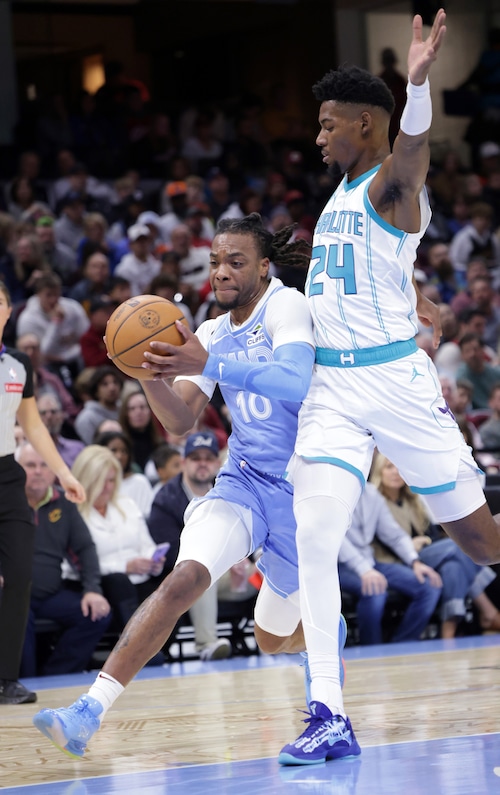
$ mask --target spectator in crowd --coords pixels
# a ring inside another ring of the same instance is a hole
[[[460,340],[460,348],[463,362],[457,370],[457,379],[466,379],[473,384],[472,409],[488,409],[489,401],[492,387],[500,380],[500,367],[488,364],[485,360],[483,348],[484,344],[480,337],[472,333],[467,333]]]
[[[306,199],[305,195],[300,190],[291,190],[286,192],[284,199],[284,203],[291,217],[293,223],[297,224],[299,229],[308,232],[311,240],[316,222],[316,218],[308,211]]]
[[[109,299],[118,305],[130,299],[132,295],[129,281],[123,277],[115,275],[111,277],[107,294]]]
[[[37,236],[33,233],[20,235],[14,245],[14,272],[9,280],[13,287],[13,303],[24,301],[34,293],[36,281],[41,276],[51,272],[50,266],[44,256],[42,246]]]
[[[117,459],[110,450],[103,446],[93,444],[86,447],[77,458],[73,467],[74,476],[79,478],[86,491],[87,499],[78,507],[96,546],[101,574],[101,587],[112,608],[116,624],[121,631],[140,603],[155,590],[165,563],[165,555],[153,561],[156,545],[149,532],[145,519],[132,499],[120,495],[121,467]],[[158,653],[149,664],[157,665],[165,662],[164,654]]]
[[[262,196],[258,191],[250,187],[245,187],[240,190],[237,200],[231,203],[225,211],[220,215],[219,220],[230,219],[240,219],[254,212],[260,213],[262,209]]]
[[[498,383],[494,384],[491,390],[488,406],[491,411],[491,417],[479,425],[479,433],[483,444],[489,451],[494,450],[496,454],[496,457],[500,459],[500,377]]]
[[[207,190],[207,199],[211,217],[215,224],[230,204],[231,200],[229,179],[218,166],[210,169],[205,178]]]
[[[459,332],[458,336],[459,340],[466,334],[471,333],[475,334],[483,340],[486,327],[486,318],[485,314],[482,310],[472,305],[470,307],[461,311],[458,317],[459,327]],[[498,355],[496,351],[483,343],[483,357],[488,364],[498,364]]]
[[[50,215],[45,215],[37,219],[35,226],[35,232],[41,244],[44,260],[49,264],[51,269],[60,277],[64,288],[71,286],[75,279],[78,269],[76,255],[73,249],[61,242],[57,242],[54,231],[54,227],[55,219]]]
[[[455,314],[448,303],[440,303],[439,308],[442,331],[441,341],[438,349],[434,351],[433,360],[439,374],[444,373],[454,378],[459,367],[462,361],[460,349],[458,342],[459,330],[459,323]]]
[[[104,337],[108,320],[117,306],[115,302],[110,301],[106,296],[96,297],[90,302],[89,313],[90,325],[86,332],[81,336],[80,341],[83,363],[85,367],[98,367],[107,365],[110,361],[108,357]]]
[[[489,629],[500,628],[500,613],[485,593],[485,589],[497,576],[490,567],[477,565],[438,527],[431,524],[427,511],[419,496],[411,491],[394,465],[384,455],[376,454],[369,478],[382,495],[394,519],[408,534],[420,559],[440,575],[443,584],[440,609],[441,621],[441,638],[455,638],[458,626],[466,614],[466,596],[471,597],[479,612],[481,626]],[[377,562],[401,562],[399,558],[377,541],[374,548]]]
[[[441,302],[449,304],[453,297],[458,293],[459,289],[449,251],[449,245],[442,241],[434,241],[427,247],[427,263],[429,271],[429,279],[431,284],[435,284],[438,288]]]
[[[90,212],[84,216],[84,236],[80,241],[77,251],[78,266],[82,267],[87,260],[89,255],[98,250],[105,254],[109,261],[110,271],[113,272],[116,266],[129,249],[128,242],[124,239],[117,241],[110,238],[108,234],[109,226],[107,219],[102,213]]]
[[[155,468],[155,473],[154,477],[149,476],[153,484],[153,499],[162,486],[168,482],[182,471],[183,458],[180,452],[166,442],[161,442],[153,451],[151,457],[151,461]]]
[[[184,513],[191,499],[206,495],[212,487],[220,465],[218,442],[214,435],[207,432],[190,434],[186,440],[183,470],[160,489],[155,497],[148,522],[149,530],[156,543],[170,542],[170,547],[167,553],[164,574],[167,575],[174,567],[179,550],[180,538],[184,525]],[[227,638],[217,638],[217,619],[218,609],[217,584],[206,590],[188,611],[194,628],[196,648],[202,660],[218,659],[230,656],[231,645]]]
[[[470,294],[470,286],[473,280],[479,276],[489,276],[488,266],[486,260],[482,257],[477,256],[470,259],[467,264],[466,269],[466,282],[462,290],[459,291],[456,296],[451,299],[450,305],[454,312],[458,316],[462,310],[472,306],[472,300]]]
[[[31,148],[20,152],[17,169],[14,179],[22,177],[28,180],[33,187],[36,200],[41,202],[48,203],[48,196],[45,182],[41,177],[41,159],[39,153]],[[5,185],[5,195],[6,205],[10,194],[13,179]]]
[[[151,249],[154,256],[160,259],[165,247],[161,232],[161,218],[155,211],[147,210],[139,215],[137,219],[137,225],[146,226],[149,230],[151,245]]]
[[[9,187],[7,199],[7,210],[12,217],[17,221],[21,221],[23,217],[24,213],[28,212],[32,207],[36,200],[36,192],[31,180],[24,176],[16,176],[12,181]],[[46,204],[45,208],[48,213],[50,209]]]
[[[192,172],[204,176],[211,166],[215,166],[222,155],[223,149],[221,142],[216,137],[214,126],[214,115],[210,112],[206,112],[200,111],[197,115],[194,122],[192,134],[187,139],[182,147],[181,152],[184,157],[189,161]]]
[[[83,407],[75,420],[75,429],[80,439],[87,445],[92,443],[96,429],[104,419],[118,420],[121,393],[123,382],[122,374],[111,364],[94,369],[88,381],[88,390],[90,399],[85,402]]]
[[[438,207],[442,211],[448,216],[451,214],[453,205],[458,197],[463,198],[465,187],[464,175],[465,171],[459,154],[455,149],[449,148],[443,154],[438,164],[431,166],[429,178],[435,200]]]
[[[146,293],[152,279],[160,273],[161,263],[151,252],[151,237],[149,227],[139,224],[130,225],[127,233],[131,251],[125,255],[115,269],[115,275],[126,278],[129,282],[132,296],[140,295]]]
[[[492,226],[493,216],[493,208],[485,202],[476,202],[470,209],[470,222],[461,230],[457,232],[450,244],[450,256],[457,278],[461,286],[465,286],[465,274],[468,261],[473,257],[480,256],[485,259],[495,288],[500,286],[500,241],[493,232]]]
[[[93,440],[95,444],[108,448],[117,459],[121,467],[120,494],[133,500],[143,516],[147,519],[149,517],[153,500],[153,490],[149,478],[142,472],[133,459],[133,452],[131,443],[122,430],[109,430],[96,433]]]
[[[470,282],[470,294],[473,306],[478,309],[483,313],[485,320],[485,327],[482,336],[483,342],[492,349],[496,353],[498,352],[500,329],[500,308],[497,303],[498,299],[498,293],[493,288],[490,276],[478,276]]]
[[[174,180],[167,183],[164,190],[164,194],[168,204],[168,208],[164,214],[160,218],[162,238],[165,243],[170,244],[171,231],[180,224],[184,223],[188,207],[187,190],[187,184],[185,180]]]
[[[382,70],[378,76],[386,83],[394,98],[395,108],[391,117],[389,128],[389,140],[391,149],[399,129],[401,116],[406,102],[406,93],[407,79],[401,74],[397,68],[398,60],[397,56],[393,48],[387,47],[381,51],[380,59]]]
[[[85,237],[85,229],[84,225],[85,213],[85,201],[81,194],[70,190],[63,199],[61,205],[60,214],[54,224],[54,231],[57,242],[64,243],[76,253],[81,240]]]
[[[394,519],[382,496],[373,484],[367,482],[354,512],[351,525],[340,548],[339,557],[339,574],[341,591],[354,596],[357,601],[357,614],[360,643],[364,645],[377,644],[383,642],[382,622],[388,591],[392,589],[409,598],[410,602],[399,625],[394,630],[390,638],[391,642],[419,639],[433,614],[440,597],[442,584],[440,576],[430,567],[420,561],[410,538]],[[376,537],[395,553],[402,563],[381,563],[375,559],[372,544]]]
[[[190,206],[186,212],[185,223],[189,229],[191,234],[191,243],[193,247],[201,247],[210,248],[213,237],[213,227],[208,218],[208,206],[203,203],[195,203]],[[209,237],[205,236],[207,231],[204,227],[204,221],[209,221],[212,229]]]
[[[71,168],[67,176],[68,187],[59,204],[63,204],[67,195],[72,193],[79,194],[84,202],[86,211],[105,215],[109,213],[113,195],[112,190],[107,184],[89,175],[87,167],[85,163],[76,161]],[[56,204],[56,213],[60,207]]]
[[[60,277],[53,273],[49,273],[40,277],[35,284],[35,295],[29,298],[17,321],[17,332],[19,336],[29,333],[35,334],[41,341],[41,351],[48,368],[60,374],[69,372],[70,382],[82,369],[80,338],[89,326],[89,320],[85,311],[78,301],[62,296],[62,286]]]
[[[73,426],[74,419],[79,411],[79,407],[59,376],[42,365],[43,360],[41,353],[40,339],[36,334],[28,333],[18,337],[15,346],[18,350],[26,354],[30,359],[33,369],[33,373],[35,397],[45,392],[50,391],[56,394],[61,404],[64,414],[69,424]]]
[[[98,250],[89,254],[83,264],[82,277],[69,291],[69,296],[81,304],[89,315],[90,305],[93,300],[109,295],[110,283],[110,266],[108,257],[104,252]]]
[[[48,430],[58,452],[65,463],[71,469],[75,459],[84,446],[84,443],[80,440],[64,436],[63,431],[63,426],[65,418],[64,412],[60,401],[57,395],[50,391],[40,394],[37,398],[37,405],[39,413],[44,423]]]
[[[60,488],[54,485],[54,476],[44,461],[29,443],[18,447],[16,458],[26,473],[25,492],[36,526],[33,561],[30,609],[21,662],[21,676],[52,675],[80,672],[87,668],[97,644],[108,627],[111,619],[110,605],[101,593],[100,572],[95,546],[88,529],[75,505],[67,500]],[[35,621],[40,618],[53,620],[61,627],[61,633],[47,659],[41,662],[41,670],[38,665]],[[68,570],[78,572],[78,582],[63,576],[64,563]]]
[[[153,414],[142,389],[140,385],[123,398],[118,418],[124,433],[128,438],[132,446],[132,458],[143,473],[153,452],[158,445],[165,440],[165,433]]]
[[[189,227],[185,224],[180,224],[171,231],[171,249],[179,257],[180,279],[181,284],[186,285],[193,290],[188,306],[194,314],[199,302],[198,293],[208,280],[209,272],[210,247],[193,247],[192,242],[192,236]]]

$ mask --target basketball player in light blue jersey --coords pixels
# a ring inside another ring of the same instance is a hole
[[[417,248],[431,217],[424,186],[430,159],[429,138],[432,111],[428,75],[446,34],[444,9],[438,11],[428,37],[423,40],[421,16],[413,17],[413,36],[408,55],[407,101],[391,154],[388,133],[394,99],[384,83],[361,68],[345,66],[327,73],[312,89],[320,104],[317,142],[324,162],[345,175],[322,212],[314,232],[312,256],[305,290],[314,323],[316,362],[309,393],[301,408],[295,453],[288,469],[294,486],[294,509],[296,514],[301,613],[312,681],[309,726],[297,740],[283,748],[278,760],[283,764],[315,764],[337,757],[342,735],[346,753],[350,752],[351,733],[347,729],[338,668],[337,627],[340,610],[340,589],[336,576],[338,553],[369,472],[375,446],[395,464],[413,490],[424,498],[432,516],[476,563],[487,564],[500,559],[500,529],[486,505],[473,458],[442,395],[438,376],[430,358],[416,344],[417,318],[434,324],[435,345],[439,335],[434,308],[417,293],[412,274]],[[363,593],[376,593],[377,583],[367,574],[362,581]]]
[[[293,226],[273,235],[266,230],[258,213],[241,220],[226,220],[219,224],[212,244],[210,277],[217,304],[228,313],[202,324],[195,335],[177,323],[186,343],[179,347],[154,342],[144,364],[166,380],[143,381],[144,390],[157,417],[168,430],[181,436],[194,427],[219,381],[232,421],[228,460],[221,469],[212,492],[188,506],[176,567],[131,619],[91,689],[69,708],[43,710],[34,717],[34,724],[59,748],[75,756],[83,756],[88,739],[98,729],[107,710],[145,663],[163,647],[180,616],[229,568],[261,546],[263,552],[258,564],[264,576],[255,611],[255,637],[261,649],[269,653],[302,651],[305,645],[300,620],[292,487],[285,477],[286,466],[293,452],[299,407],[309,388],[314,359],[314,345],[311,320],[304,295],[269,277],[270,263],[307,267],[311,247],[303,241],[289,242]],[[345,643],[345,621],[337,616],[339,644]],[[180,375],[172,386],[166,378]]]

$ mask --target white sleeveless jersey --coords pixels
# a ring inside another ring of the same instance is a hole
[[[413,338],[417,332],[416,296],[412,281],[413,269],[418,245],[430,221],[431,213],[425,188],[420,195],[421,227],[418,233],[408,234],[390,225],[376,213],[368,197],[368,189],[380,165],[348,184],[346,176],[327,203],[316,225],[313,240],[313,249],[305,289],[314,323],[316,347],[350,350],[384,345]]]

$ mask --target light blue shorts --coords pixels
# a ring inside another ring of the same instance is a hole
[[[184,559],[188,556],[183,550],[183,539],[188,540],[190,526],[201,522],[205,505],[214,500],[221,500],[230,505],[233,513],[244,526],[249,537],[249,553],[262,547],[262,554],[257,564],[271,589],[280,596],[286,597],[298,589],[297,555],[295,539],[296,525],[293,510],[293,489],[291,484],[283,479],[257,471],[246,462],[237,462],[229,458],[217,478],[214,488],[205,496],[192,502],[186,512],[186,526],[181,536],[181,554]],[[214,528],[214,537],[225,534],[226,528]],[[203,563],[212,572],[213,568],[197,555],[196,559]],[[227,569],[237,560],[225,560]],[[211,532],[209,525],[204,531],[209,540]],[[232,531],[228,526],[227,532],[239,532],[236,528]],[[190,547],[194,550],[194,540]],[[206,514],[210,525],[209,513]],[[218,569],[215,574],[220,576]]]

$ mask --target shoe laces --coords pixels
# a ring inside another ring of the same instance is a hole
[[[89,717],[94,721],[98,722],[98,718],[92,711],[88,702],[84,697],[80,697],[71,707],[71,709],[78,713],[85,714]]]
[[[302,720],[305,724],[309,724],[301,736],[312,738],[319,731],[324,732],[326,729],[334,734],[339,734],[340,723],[339,716],[333,716],[330,718],[325,718],[303,710],[299,710],[304,714],[309,716]]]

